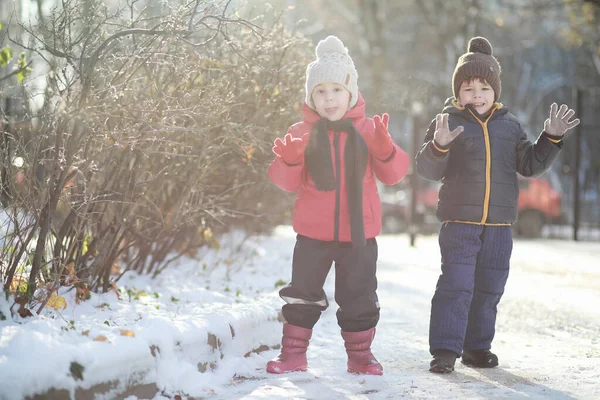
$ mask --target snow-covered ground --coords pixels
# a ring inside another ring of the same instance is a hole
[[[384,367],[384,375],[380,377],[350,375],[346,371],[346,357],[336,321],[332,278],[326,283],[331,305],[315,327],[308,353],[309,371],[283,375],[269,375],[264,370],[266,362],[278,353],[275,349],[244,357],[232,346],[223,346],[223,357],[214,371],[199,372],[192,354],[164,354],[153,378],[162,392],[153,396],[153,400],[167,400],[175,396],[218,399],[385,399],[406,398],[507,399],[600,399],[600,242],[579,243],[552,240],[515,242],[511,272],[504,297],[500,304],[494,350],[499,355],[500,367],[490,370],[470,369],[457,362],[456,372],[448,375],[436,375],[428,372],[429,355],[427,340],[430,302],[439,273],[439,253],[436,236],[418,237],[416,247],[410,248],[406,235],[379,237],[379,295],[382,313],[372,350]],[[66,293],[67,308],[60,311],[46,309],[42,316],[16,322],[10,319],[0,322],[0,399],[14,399],[14,388],[35,385],[43,388],[44,382],[36,373],[48,372],[48,363],[61,365],[75,358],[84,364],[103,357],[147,347],[149,343],[170,343],[204,335],[224,315],[234,319],[242,307],[263,305],[267,312],[282,305],[275,295],[276,285],[289,280],[291,273],[291,258],[295,237],[290,227],[280,227],[272,237],[251,238],[242,243],[240,252],[231,252],[240,243],[239,235],[230,237],[219,252],[206,251],[201,261],[188,261],[164,273],[154,282],[145,277],[127,276],[118,283],[122,289],[121,300],[113,293],[93,296],[91,300],[76,305],[72,292]],[[277,331],[253,332],[279,340],[280,328],[277,324]],[[0,298],[0,312],[10,316],[9,303]],[[127,373],[129,365],[114,365],[115,369]],[[121,330],[134,332],[135,337],[122,336]],[[92,341],[100,335],[108,339],[104,342]],[[128,400],[143,399],[131,395]]]
[[[345,371],[345,355],[335,318],[335,306],[326,312],[315,328],[314,337],[309,348],[309,371],[282,376],[271,376],[262,372],[263,365],[275,351],[252,356],[248,382],[238,378],[238,385],[222,393],[223,398],[303,398],[378,399],[406,397],[427,399],[440,398],[504,399],[508,398],[547,399],[600,399],[600,244],[557,241],[519,241],[515,243],[511,273],[503,300],[499,307],[498,329],[493,348],[500,358],[500,368],[489,370],[467,368],[458,363],[455,373],[448,375],[435,375],[427,371],[429,359],[427,337],[430,300],[439,274],[439,253],[435,236],[417,238],[417,248],[409,248],[407,236],[380,236],[379,290],[382,313],[373,349],[385,369],[383,377],[366,377],[349,375]]]

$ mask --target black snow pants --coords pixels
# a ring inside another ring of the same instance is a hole
[[[311,330],[329,304],[323,286],[333,263],[335,262],[335,300],[339,307],[336,314],[339,327],[345,332],[358,332],[367,330],[376,326],[380,315],[378,298],[376,292],[377,287],[376,268],[378,253],[376,238],[367,239],[366,247],[354,248],[350,242],[329,242],[312,239],[298,234],[294,250],[291,283],[280,290],[279,294],[286,303],[282,309],[283,316],[288,323]]]

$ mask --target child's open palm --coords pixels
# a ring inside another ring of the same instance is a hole
[[[434,139],[437,144],[441,146],[446,146],[452,142],[459,134],[463,132],[464,128],[463,126],[457,126],[454,130],[450,131],[448,121],[449,113],[445,113],[441,114],[436,114],[436,126],[434,134]]]
[[[557,103],[553,103],[550,108],[550,117],[544,121],[544,131],[548,134],[554,136],[563,136],[566,132],[568,130],[576,126],[580,123],[580,119],[577,118],[571,121],[568,121],[574,116],[575,112],[573,109],[569,109],[567,105],[562,104],[559,109]]]
[[[305,133],[302,138],[293,138],[291,134],[287,133],[282,141],[280,138],[275,139],[273,149],[272,147],[273,152],[282,158],[285,163],[292,165],[300,164],[304,155],[305,149],[308,143],[309,134]]]

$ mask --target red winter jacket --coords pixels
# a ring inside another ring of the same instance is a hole
[[[268,172],[273,183],[283,190],[297,193],[292,215],[292,224],[296,233],[315,239],[325,241],[335,241],[334,234],[335,213],[339,213],[339,236],[337,240],[343,242],[351,242],[350,219],[348,201],[346,194],[346,175],[344,171],[344,151],[340,152],[341,180],[340,188],[329,191],[318,191],[303,160],[301,164],[292,166],[285,163],[281,157],[277,156],[270,166]],[[407,173],[409,168],[409,156],[395,143],[395,151],[389,160],[381,161],[370,155],[363,181],[363,211],[365,238],[374,238],[380,233],[382,225],[381,205],[376,183],[375,176],[383,183],[393,185],[400,181]],[[352,118],[357,131],[364,137],[374,133],[375,125],[372,119],[365,117],[365,102],[360,94],[356,106],[349,110],[343,118]],[[305,133],[310,133],[313,126],[321,117],[305,104],[303,108],[303,121],[292,125],[287,131],[294,137],[302,138]],[[329,131],[329,137],[335,174],[337,175],[333,131]],[[348,133],[341,131],[339,139],[339,148],[344,148]],[[341,190],[339,209],[336,210],[336,190]]]

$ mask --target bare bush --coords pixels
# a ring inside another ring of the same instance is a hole
[[[297,117],[303,96],[304,71],[309,50],[304,40],[290,36],[278,22],[267,26],[263,22],[232,17],[225,7],[201,6],[201,0],[157,18],[123,9],[111,14],[99,3],[93,3],[93,9],[81,7],[80,0],[71,0],[38,27],[29,29],[35,44],[28,47],[46,60],[50,68],[44,106],[28,126],[12,136],[12,146],[26,161],[17,171],[26,179],[12,180],[11,203],[5,210],[10,215],[3,251],[7,262],[1,266],[4,288],[8,289],[19,270],[29,270],[27,293],[32,297],[40,280],[50,292],[63,284],[75,284],[84,296],[88,285],[93,290],[109,290],[116,280],[114,264],[123,259],[128,269],[156,274],[176,258],[206,245],[218,245],[218,235],[235,226],[262,233],[281,221],[287,202],[268,181],[266,167],[272,158],[271,143]]]

